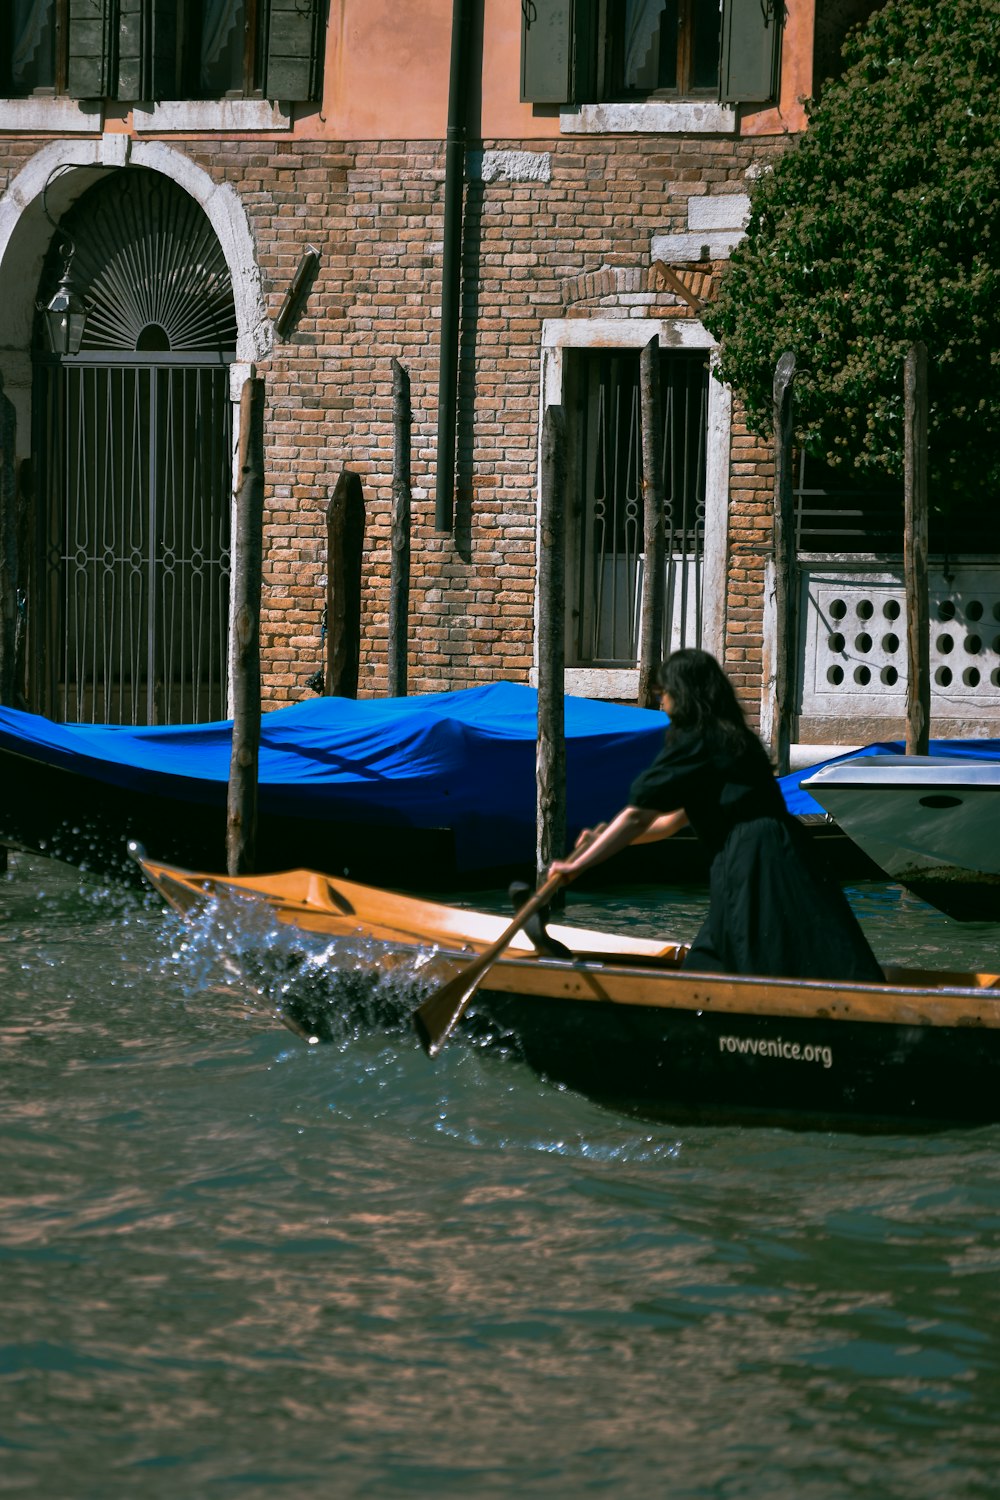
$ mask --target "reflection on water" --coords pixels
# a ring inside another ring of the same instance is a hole
[[[752,1497],[947,1497],[995,1493],[1000,1360],[996,1331],[1000,1242],[1000,1130],[880,1139],[756,1130],[638,1126],[468,1046],[451,1046],[430,1064],[405,1023],[414,973],[401,980],[395,1019],[375,1027],[351,1012],[351,962],[344,966],[343,1024],[333,1047],[310,1047],[276,1025],[273,1012],[294,975],[279,963],[247,975],[232,963],[243,925],[186,930],[153,899],[100,888],[53,864],[17,859],[0,887],[0,1276],[0,1490],[50,1497],[311,1496],[456,1495]],[[851,893],[881,959],[954,967],[994,962],[996,928],[963,928],[885,885]],[[567,919],[690,938],[704,910],[701,892],[570,894]]]

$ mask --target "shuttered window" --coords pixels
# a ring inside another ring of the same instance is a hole
[[[560,104],[573,100],[574,7],[573,0],[522,0],[521,98],[542,104],[547,103]]]
[[[323,8],[320,0],[269,0],[262,82],[265,96],[272,99],[312,101],[320,99],[321,67],[323,43]]]
[[[678,0],[522,0],[521,98],[528,102],[556,105],[648,98],[715,98],[727,102],[763,102],[776,96],[783,0],[721,0]]]
[[[782,12],[781,0],[728,0],[723,10],[722,39],[720,66],[720,99],[724,102],[762,102],[775,98],[777,90]]]
[[[34,94],[64,94],[83,99],[116,98],[124,102],[261,97],[290,102],[311,102],[321,97],[324,0],[15,0],[0,0],[0,92],[6,97],[24,97]]]
[[[67,79],[67,92],[75,98],[102,98],[110,93],[112,30],[112,16],[108,0],[69,0],[68,28],[69,36]]]

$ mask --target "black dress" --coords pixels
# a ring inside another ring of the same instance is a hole
[[[682,808],[711,857],[709,913],[685,960],[685,967],[703,971],[790,978],[883,983],[883,974],[840,888],[815,860],[803,830],[788,812],[762,745],[750,731],[736,748],[707,739],[701,732],[671,729],[659,756],[631,787],[630,804],[664,814]]]

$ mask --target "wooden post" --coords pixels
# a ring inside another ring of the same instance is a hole
[[[16,703],[16,670],[17,588],[18,571],[16,497],[15,473],[16,419],[15,408],[5,393],[0,378],[0,706],[13,707]],[[5,873],[9,865],[6,845],[0,845],[0,874]]]
[[[924,343],[916,343],[909,350],[904,363],[904,474],[905,496],[904,536],[904,570],[906,599],[908,668],[906,702],[906,754],[928,754],[930,717],[929,591],[928,570],[928,387],[927,352]]]
[[[536,762],[536,860],[539,883],[544,879],[550,861],[564,853],[566,830],[564,703],[565,619],[565,425],[562,407],[549,405],[544,412],[542,434],[538,580],[538,734]]]
[[[659,699],[655,681],[663,650],[663,630],[665,579],[663,492],[663,430],[658,337],[654,336],[640,353],[640,388],[643,468],[642,479],[644,543],[644,564],[639,653],[638,706],[650,708],[658,707]]]
[[[253,873],[257,814],[257,783],[261,706],[260,663],[260,613],[262,581],[264,458],[263,426],[264,386],[261,379],[253,375],[243,386],[240,411],[239,482],[236,498],[236,528],[233,579],[233,733],[227,809],[227,870],[230,875]]]
[[[408,624],[411,513],[411,407],[409,375],[397,360],[392,359],[393,395],[393,493],[389,614],[388,618],[389,652],[388,696],[407,696]]]
[[[792,390],[795,367],[795,354],[786,351],[778,360],[773,383],[774,475],[773,555],[775,584],[774,739],[771,750],[778,776],[787,774],[789,768],[797,663],[797,568],[794,507],[792,489]]]
[[[17,571],[16,578],[16,603],[17,613],[14,648],[15,662],[14,706],[23,710],[29,709],[28,671],[30,659],[29,644],[28,613],[32,590],[31,582],[34,569],[33,558],[35,547],[35,506],[33,465],[30,459],[22,459],[18,465],[15,502]]]
[[[0,377],[0,706],[15,707],[17,595],[18,571],[17,535],[16,438],[16,416],[13,404],[6,395]]]
[[[327,515],[327,655],[324,692],[329,696],[357,697],[359,675],[361,578],[364,529],[364,499],[360,477],[354,472],[344,468],[339,477],[329,504]]]

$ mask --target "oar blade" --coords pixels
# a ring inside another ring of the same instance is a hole
[[[477,987],[483,970],[477,965],[462,971],[440,988],[434,991],[414,1012],[413,1019],[418,1036],[427,1055],[432,1058],[441,1050],[460,1018]]]
[[[436,1056],[453,1030],[481,980],[508,946],[515,935],[544,907],[567,880],[567,875],[561,872],[550,876],[528,901],[520,908],[514,919],[493,945],[450,981],[428,997],[413,1013],[414,1024],[424,1049],[430,1057]],[[600,834],[606,825],[602,824],[579,847],[584,848]]]

